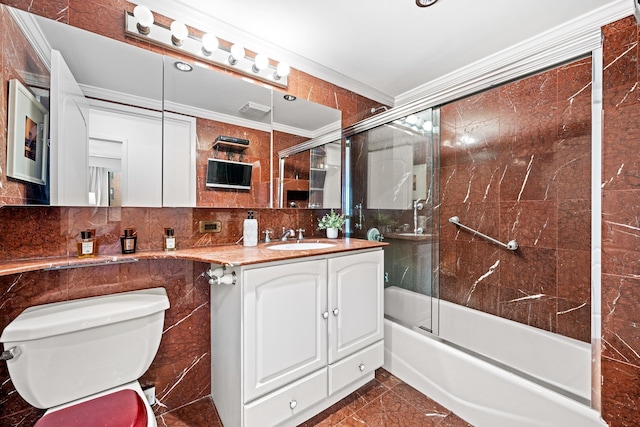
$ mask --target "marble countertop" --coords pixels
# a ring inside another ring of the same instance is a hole
[[[344,239],[306,239],[302,242],[312,242],[331,243],[336,245],[328,248],[305,250],[269,250],[269,246],[277,245],[285,242],[276,241],[269,243],[260,243],[254,247],[246,247],[240,244],[231,244],[183,249],[172,251],[146,251],[123,255],[98,255],[90,258],[62,257],[36,258],[21,260],[0,261],[0,277],[29,271],[44,270],[52,270],[99,266],[124,263],[145,259],[175,259],[219,264],[224,265],[246,265],[320,255],[375,248],[386,246],[388,243],[349,238]],[[294,239],[287,243],[295,243]]]

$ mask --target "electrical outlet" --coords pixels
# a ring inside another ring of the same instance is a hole
[[[155,392],[155,386],[151,386],[144,389],[143,388],[143,392],[147,400],[150,405],[154,405],[156,403]]]

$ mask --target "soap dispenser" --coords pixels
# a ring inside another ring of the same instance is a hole
[[[258,238],[258,224],[256,219],[254,219],[254,211],[248,211],[248,218],[244,220],[243,231],[243,242],[244,246],[257,246]]]

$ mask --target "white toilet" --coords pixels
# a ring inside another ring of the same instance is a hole
[[[31,307],[25,310],[5,328],[0,338],[4,348],[3,358],[7,359],[8,372],[17,391],[30,405],[48,410],[36,424],[37,427],[57,427],[66,425],[103,426],[156,427],[153,411],[144,396],[137,379],[148,369],[158,350],[162,334],[165,310],[170,307],[165,288],[154,288],[104,296],[80,299]]]

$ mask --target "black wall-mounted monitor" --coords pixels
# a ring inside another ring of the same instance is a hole
[[[208,158],[206,187],[236,189],[249,190],[251,183],[252,165],[247,163],[218,159]]]

